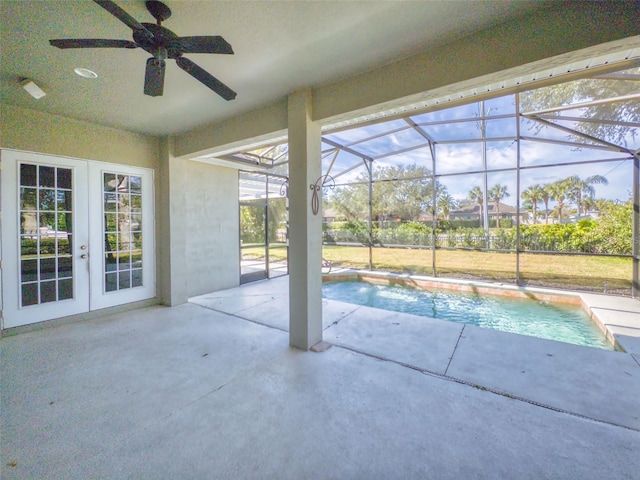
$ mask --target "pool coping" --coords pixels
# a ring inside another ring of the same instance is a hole
[[[519,286],[511,284],[495,283],[483,281],[435,277],[378,271],[341,269],[323,275],[323,281],[344,281],[356,279],[370,283],[384,285],[401,285],[422,288],[437,288],[517,298],[525,298],[581,306],[613,346],[615,350],[640,355],[640,302],[633,298],[594,293],[536,287]]]

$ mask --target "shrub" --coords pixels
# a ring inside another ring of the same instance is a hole
[[[633,250],[632,242],[633,234],[632,220],[633,216],[633,205],[631,201],[626,202],[621,204],[608,201],[601,206],[601,216],[592,230],[594,249],[599,253],[632,254]]]
[[[510,228],[504,229],[504,228],[496,231],[491,237],[491,248],[495,249],[499,249],[510,250],[515,249],[516,229],[514,228]]]
[[[540,224],[520,226],[520,248],[524,251],[594,253],[626,255],[632,253],[632,222],[633,210],[631,202],[619,203],[604,201],[601,206],[601,216],[598,220],[584,219],[574,224]],[[486,237],[485,230],[481,228],[465,228],[459,225],[474,221],[441,221],[436,236],[437,245],[443,247],[460,248],[512,250],[516,248],[516,227],[491,229],[489,238]],[[373,224],[374,243],[403,245],[432,246],[431,222],[392,222],[387,228],[379,229],[377,223]],[[346,222],[336,222],[324,230],[324,240],[330,242],[353,242],[368,243],[368,225],[359,219]],[[502,219],[501,225],[512,222],[508,219]],[[336,229],[337,224],[343,228]]]

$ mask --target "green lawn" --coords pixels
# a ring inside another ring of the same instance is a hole
[[[541,254],[520,253],[520,274],[522,283],[532,285],[613,293],[629,295],[632,281],[632,258],[573,255]],[[515,253],[456,250],[436,250],[437,276],[447,277],[481,279],[515,283],[516,259]],[[426,249],[373,247],[373,269],[393,272],[432,275],[432,250]],[[369,252],[367,247],[323,245],[323,257],[337,266],[349,268],[369,268]],[[269,251],[272,258],[285,258],[286,249]],[[247,249],[243,249],[243,254],[254,253]]]

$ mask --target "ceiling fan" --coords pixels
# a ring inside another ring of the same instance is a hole
[[[106,39],[54,39],[49,41],[51,45],[61,49],[76,48],[141,48],[154,56],[147,60],[145,73],[144,94],[151,96],[161,96],[163,93],[166,58],[174,59],[180,68],[208,87],[227,101],[234,99],[237,93],[182,54],[191,53],[234,54],[231,46],[222,36],[199,36],[179,37],[160,23],[171,16],[171,10],[163,2],[152,0],[146,1],[147,9],[158,23],[140,23],[111,0],[92,0],[132,29],[134,41]]]

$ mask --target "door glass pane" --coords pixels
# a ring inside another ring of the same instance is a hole
[[[131,272],[127,270],[128,271],[120,271],[119,274],[119,279],[118,288],[119,290],[126,289],[131,287],[130,276]]]
[[[20,208],[25,211],[35,211],[37,203],[36,201],[37,195],[37,188],[29,188],[21,187],[20,204]]]
[[[288,274],[288,205],[287,200],[288,180],[284,177],[277,175],[268,175],[251,172],[240,172],[239,177],[241,258],[241,283]]]
[[[55,173],[56,168],[54,167],[39,166],[38,171],[38,179],[39,179],[38,183],[40,187],[48,187],[52,188],[55,186],[55,182],[56,178]]]
[[[118,287],[117,277],[118,273],[107,273],[105,276],[105,290],[106,292],[117,291]]]
[[[68,278],[72,277],[72,261],[71,257],[64,257],[60,256],[62,257],[58,257],[58,278]]]
[[[142,269],[133,269],[131,273],[131,283],[132,287],[135,287],[142,286]]]
[[[66,189],[71,190],[72,181],[71,170],[69,169],[57,168],[57,184],[58,188],[62,189]]]
[[[137,176],[130,176],[129,178],[129,182],[131,194],[136,194],[140,195],[142,192],[142,185],[141,177]]]
[[[34,187],[37,186],[37,166],[29,164],[21,164],[20,167],[20,184],[23,186],[30,186]]]
[[[58,297],[60,300],[69,299],[73,298],[73,283],[72,279],[67,279],[65,280],[60,280],[58,283]]]
[[[23,283],[21,287],[21,303],[22,307],[39,304],[38,283]]]
[[[133,233],[133,248],[136,250],[141,250],[142,248],[142,233],[138,232],[134,232],[136,233]]]
[[[38,278],[38,260],[34,259],[21,260],[21,279],[22,283],[35,282]]]
[[[63,212],[61,211],[66,211],[71,210],[71,191],[57,190],[57,201],[58,205],[57,210]]]
[[[104,192],[112,192],[116,190],[116,174],[104,173],[103,176],[103,180]]]
[[[57,300],[56,289],[56,281],[48,281],[46,282],[41,282],[40,287],[41,291],[40,292],[41,297],[40,298],[41,303],[55,302]]]
[[[40,260],[40,280],[46,280],[55,279],[57,271],[56,266],[56,257],[51,257],[49,258],[44,258]]]
[[[105,253],[103,268],[104,292],[110,292],[133,288],[142,286],[142,239],[141,235],[142,215],[142,177],[110,173],[103,173],[103,189],[102,214],[104,219],[103,234]]]
[[[56,239],[57,250],[59,256],[64,256],[69,257],[71,253],[72,213],[69,211],[67,212],[57,214],[57,231],[62,232],[66,232],[66,235],[59,235]],[[70,204],[66,208],[71,208]]]
[[[269,278],[288,274],[288,225],[286,197],[280,197],[278,198],[269,198],[268,203],[268,238]]]
[[[20,165],[20,258],[21,307],[23,307],[73,298],[73,270],[71,225],[73,196],[72,189],[73,169],[29,164]]]
[[[142,252],[141,250],[131,251],[131,267],[134,268],[142,268]]]
[[[49,189],[41,188],[39,192],[40,200],[40,211],[55,211],[56,201],[55,189]]]
[[[266,278],[267,274],[266,269],[266,206],[263,201],[257,201],[253,203],[242,204],[240,207],[240,229],[241,251],[241,283]]]

